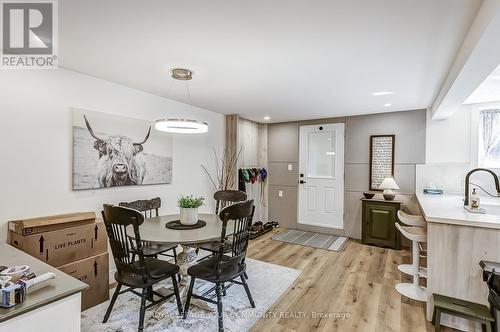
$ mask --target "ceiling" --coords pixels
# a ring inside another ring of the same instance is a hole
[[[496,102],[500,101],[500,67],[499,65],[479,86],[469,97],[464,104],[484,103],[489,102]]]
[[[169,68],[186,67],[193,70],[194,78],[189,83],[193,104],[212,111],[229,114],[236,113],[253,120],[263,121],[264,116],[270,116],[270,122],[286,121],[426,108],[431,105],[474,19],[482,0],[315,0],[234,1],[124,0],[64,0],[59,2],[59,24],[60,66],[158,95],[184,102],[188,101],[184,82],[171,80]],[[391,91],[393,95],[373,96],[372,92]]]

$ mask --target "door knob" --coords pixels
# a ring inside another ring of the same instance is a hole
[[[303,180],[299,180],[300,185],[301,184],[305,184],[307,182]]]

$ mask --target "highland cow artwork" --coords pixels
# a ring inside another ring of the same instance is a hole
[[[172,183],[172,140],[171,135],[154,130],[151,122],[122,116],[77,109],[73,109],[73,190],[91,189],[122,186],[143,185]]]

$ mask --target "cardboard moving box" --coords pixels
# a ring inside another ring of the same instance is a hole
[[[8,227],[10,231],[23,235],[37,234],[40,233],[50,231],[86,224],[93,223],[96,218],[95,212],[79,212],[77,213],[73,213],[51,216],[27,219],[10,221],[9,220]]]
[[[71,224],[66,224],[66,228],[37,234],[27,235],[24,236],[13,231],[9,231],[8,238],[9,244],[55,267],[63,265],[79,260],[107,252],[107,245],[108,241],[105,226],[102,220],[97,219],[96,222],[72,227]]]
[[[109,257],[108,253],[104,253],[58,267],[58,269],[72,276],[89,285],[90,288],[82,292],[82,311],[108,300],[109,298]]]
[[[107,251],[108,241],[105,226],[102,220],[96,218],[95,212],[81,212],[29,219],[9,221],[8,243],[13,246],[49,264],[89,285],[90,288],[82,292],[82,311],[109,299],[109,255]]]

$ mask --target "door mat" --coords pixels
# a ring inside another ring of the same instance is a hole
[[[274,240],[296,244],[306,246],[339,252],[343,250],[349,239],[346,237],[326,234],[290,229],[279,233],[271,238]]]

